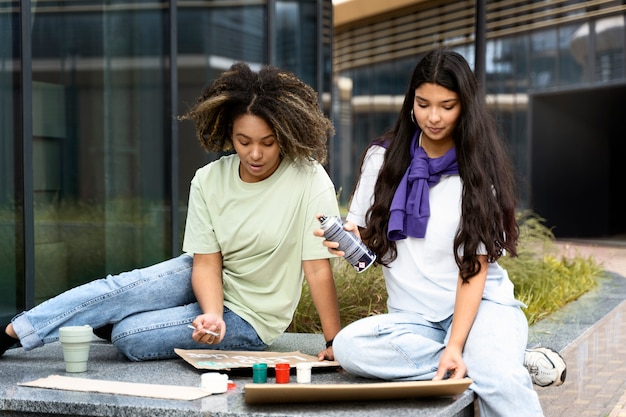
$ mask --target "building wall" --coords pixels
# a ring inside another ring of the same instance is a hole
[[[623,136],[617,129],[616,104],[626,98],[626,64],[624,23],[626,7],[622,1],[588,1],[576,0],[552,2],[518,1],[488,1],[486,3],[485,88],[488,102],[516,166],[520,189],[520,209],[530,208],[543,217],[558,237],[600,237],[626,233],[616,198],[626,177],[613,156]],[[346,202],[354,184],[360,158],[368,143],[394,124],[412,69],[422,55],[433,47],[444,45],[459,52],[475,67],[476,2],[461,0],[374,2],[367,0],[349,0],[335,5],[334,61],[338,90],[337,99],[339,134],[335,141],[334,177]],[[595,151],[593,162],[588,157]]]
[[[186,112],[209,81],[236,61],[245,61],[255,68],[270,63],[292,71],[320,92],[320,97],[330,97],[331,79],[332,4],[330,0],[254,1],[233,2],[196,0],[183,2],[97,1],[36,2],[17,0],[0,4],[0,296],[0,319],[9,317],[68,288],[107,275],[154,263],[181,252],[189,183],[196,169],[220,155],[206,155],[196,140],[191,122],[178,122],[177,116]]]

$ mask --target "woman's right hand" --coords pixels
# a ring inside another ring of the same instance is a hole
[[[202,314],[196,317],[192,323],[192,325],[195,329],[192,334],[192,337],[196,342],[206,344],[218,344],[223,340],[226,330],[226,326],[221,316],[210,313]]]
[[[345,252],[337,250],[339,244],[338,242],[330,241],[325,239],[322,244],[327,247],[330,253],[341,257],[345,256]],[[360,233],[357,225],[351,222],[344,222],[344,229],[355,234],[357,238],[361,239],[360,238]],[[321,228],[313,230],[314,235],[320,237],[324,237],[324,232]],[[317,214],[316,217],[319,221],[321,214]]]

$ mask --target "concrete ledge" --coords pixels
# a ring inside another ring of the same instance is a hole
[[[584,333],[589,330],[626,299],[626,284],[625,277],[612,272],[605,272],[598,286],[592,290],[584,294],[578,299],[530,327],[528,345],[532,347],[540,345],[550,347],[560,352]]]
[[[247,405],[244,401],[243,385],[252,382],[251,371],[228,372],[229,376],[237,385],[236,389],[223,394],[215,395],[192,401],[163,400],[129,396],[44,389],[18,386],[18,382],[26,382],[56,374],[70,376],[65,373],[61,345],[57,342],[29,352],[24,352],[21,348],[9,350],[0,360],[0,416],[36,416],[43,417],[64,415],[81,416],[183,417],[232,416],[370,416],[453,417],[470,417],[474,415],[474,394],[470,389],[460,395],[452,397],[407,399],[403,400],[290,404]],[[96,338],[91,348],[89,368],[86,373],[75,375],[83,378],[187,386],[198,386],[203,371],[197,370],[181,359],[137,363],[128,361],[110,344]],[[322,335],[306,334],[285,334],[271,348],[277,351],[290,351],[299,350],[304,353],[316,354],[324,343]],[[313,370],[313,383],[356,383],[365,381],[334,370]]]
[[[53,343],[30,352],[24,352],[21,348],[8,351],[0,360],[0,416],[33,416],[44,417],[64,415],[81,416],[183,417],[206,416],[231,416],[236,417],[259,416],[318,416],[341,417],[346,416],[443,417],[474,417],[474,393],[469,389],[459,396],[439,398],[331,403],[281,404],[248,406],[243,400],[243,385],[252,382],[251,371],[239,371],[228,374],[238,384],[235,390],[193,401],[161,400],[127,396],[42,389],[17,386],[18,382],[25,382],[55,374],[70,375],[65,373],[60,343]],[[529,346],[541,345],[548,346],[560,351],[586,332],[626,299],[626,287],[622,276],[607,272],[598,287],[530,328]],[[97,379],[188,386],[198,386],[201,372],[181,359],[137,363],[128,361],[109,344],[96,338],[92,346],[88,373],[76,376]],[[324,345],[323,336],[315,334],[284,334],[270,349],[276,351],[300,351],[314,356]],[[334,370],[314,370],[312,383],[356,383],[364,381]]]

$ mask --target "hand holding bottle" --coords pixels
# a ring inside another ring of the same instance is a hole
[[[337,255],[343,256],[355,269],[359,273],[365,270],[374,263],[376,257],[361,240],[357,229],[356,232],[346,230],[342,221],[339,217],[327,217],[321,214],[318,218],[321,225],[321,229],[326,240],[330,242],[337,242],[337,246],[333,249],[337,251]],[[332,251],[333,247],[326,245]]]

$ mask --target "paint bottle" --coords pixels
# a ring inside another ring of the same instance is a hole
[[[279,363],[275,364],[275,373],[276,383],[278,384],[282,384],[289,383],[290,381],[290,364],[288,363]]]
[[[254,363],[252,367],[253,371],[253,383],[266,383],[267,381],[267,370],[268,366],[267,363]]]
[[[364,243],[356,237],[354,233],[345,230],[342,220],[338,217],[327,217],[323,215],[319,218],[321,225],[321,229],[324,230],[324,235],[327,240],[339,243],[338,250],[345,252],[344,258],[353,266],[358,273],[365,271],[370,266],[374,263],[376,257]]]
[[[296,364],[297,376],[297,383],[310,383],[311,381],[311,376],[312,364],[309,362],[302,362]]]
[[[228,375],[214,372],[212,372],[201,374],[201,381],[200,388],[204,391],[209,392],[215,394],[223,393],[227,391],[227,387]]]

